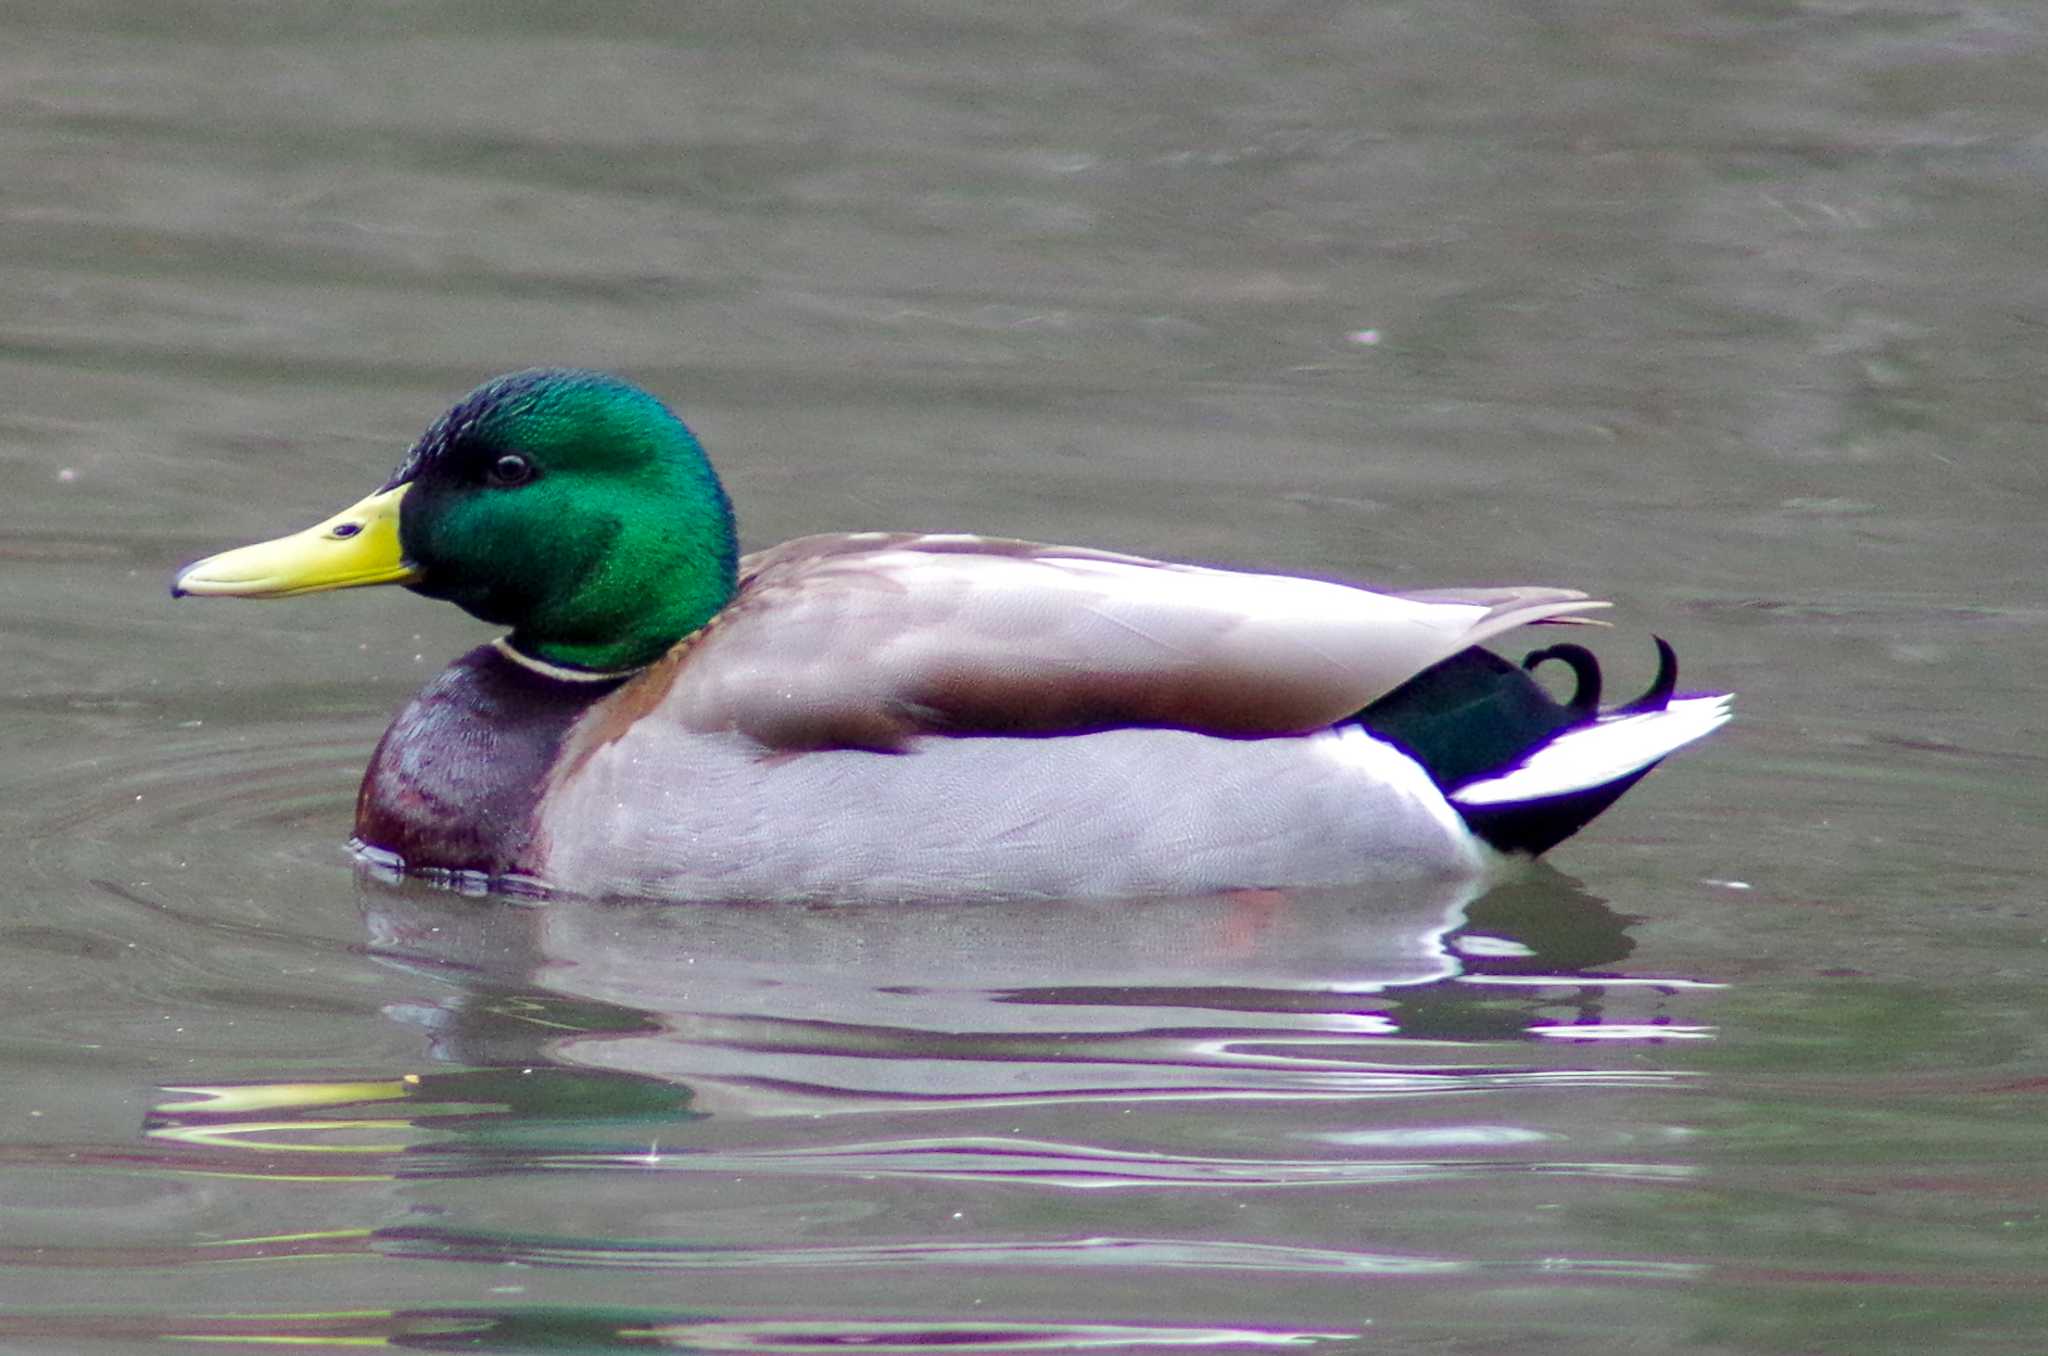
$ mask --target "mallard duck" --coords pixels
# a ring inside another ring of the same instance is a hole
[[[1676,661],[1661,640],[1659,678],[1636,702],[1600,712],[1598,663],[1580,645],[1552,645],[1513,665],[1480,644],[1521,625],[1577,623],[1604,604],[1568,588],[1498,587],[1382,593],[1330,582],[1168,563],[1105,551],[963,535],[821,534],[741,557],[728,497],[693,433],[652,393],[587,370],[529,370],[486,382],[433,422],[378,491],[304,532],[197,560],[177,574],[173,595],[269,597],[396,583],[510,630],[458,659],[403,708],[376,748],[357,798],[355,845],[385,867],[576,893],[767,899],[983,895],[1129,896],[1481,872],[1504,854],[1538,854],[1574,832],[1668,754],[1728,719],[1728,696],[1672,697]],[[1572,669],[1576,691],[1560,702],[1527,672],[1545,661]]]

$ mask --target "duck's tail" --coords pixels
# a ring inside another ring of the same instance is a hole
[[[1732,694],[1674,697],[1678,663],[1671,647],[1660,638],[1658,676],[1641,698],[1605,712],[1598,711],[1601,677],[1597,659],[1580,645],[1563,644],[1530,653],[1520,668],[1483,649],[1471,648],[1423,672],[1360,714],[1360,724],[1403,748],[1425,768],[1474,832],[1498,850],[1537,855],[1568,837],[1599,814],[1668,754],[1716,729],[1731,717]],[[1563,662],[1575,672],[1576,689],[1566,701],[1555,701],[1528,673],[1545,661]]]

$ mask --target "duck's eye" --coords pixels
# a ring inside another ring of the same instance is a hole
[[[508,453],[499,457],[489,468],[486,473],[487,482],[496,487],[511,487],[523,484],[533,478],[532,464],[523,456]]]

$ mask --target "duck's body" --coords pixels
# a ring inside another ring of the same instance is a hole
[[[729,509],[687,431],[645,393],[590,373],[529,373],[486,385],[433,427],[380,494],[298,537],[205,560],[181,573],[178,591],[275,595],[370,582],[403,582],[515,629],[457,661],[403,711],[377,748],[359,797],[356,836],[367,852],[408,869],[471,872],[583,893],[738,898],[1153,894],[1479,871],[1501,850],[1541,851],[1579,827],[1667,753],[1726,720],[1726,698],[1670,699],[1669,680],[1626,713],[1596,715],[1597,667],[1577,646],[1552,652],[1577,670],[1581,692],[1564,705],[1477,643],[1522,624],[1569,620],[1599,604],[1567,589],[1509,588],[1387,595],[1327,582],[1172,565],[1111,553],[960,536],[815,536],[733,562]],[[679,513],[668,457],[684,460]]]
[[[1483,869],[1486,852],[1418,766],[1356,726],[1293,738],[1231,741],[1175,729],[1122,729],[1053,738],[928,736],[900,755],[844,747],[772,754],[746,734],[692,729],[658,708],[605,742],[592,735],[641,698],[630,686],[592,699],[559,688],[487,644],[462,657],[399,715],[373,760],[360,795],[356,838],[395,866],[463,869],[500,882],[555,884],[583,893],[709,899],[1109,896],[1199,893],[1257,883],[1287,887],[1392,874],[1459,875]],[[500,718],[514,710],[539,719],[509,727]]]

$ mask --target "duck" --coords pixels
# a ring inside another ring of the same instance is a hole
[[[490,379],[433,421],[378,490],[310,529],[201,558],[175,573],[172,596],[273,598],[395,584],[506,629],[458,658],[404,706],[374,749],[357,796],[352,844],[360,859],[389,872],[548,895],[750,901],[1002,897],[1143,897],[1344,885],[1386,878],[1475,877],[1563,842],[1669,755],[1730,718],[1730,694],[1676,696],[1676,655],[1658,638],[1658,677],[1637,699],[1602,709],[1598,659],[1578,643],[1549,644],[1512,663],[1485,644],[1519,628],[1581,626],[1607,604],[1573,588],[1500,586],[1393,591],[994,537],[873,531],[810,536],[742,555],[731,501],[696,436],[658,396],[615,375],[549,367]],[[1547,663],[1569,670],[1571,691],[1555,697],[1534,672]]]

